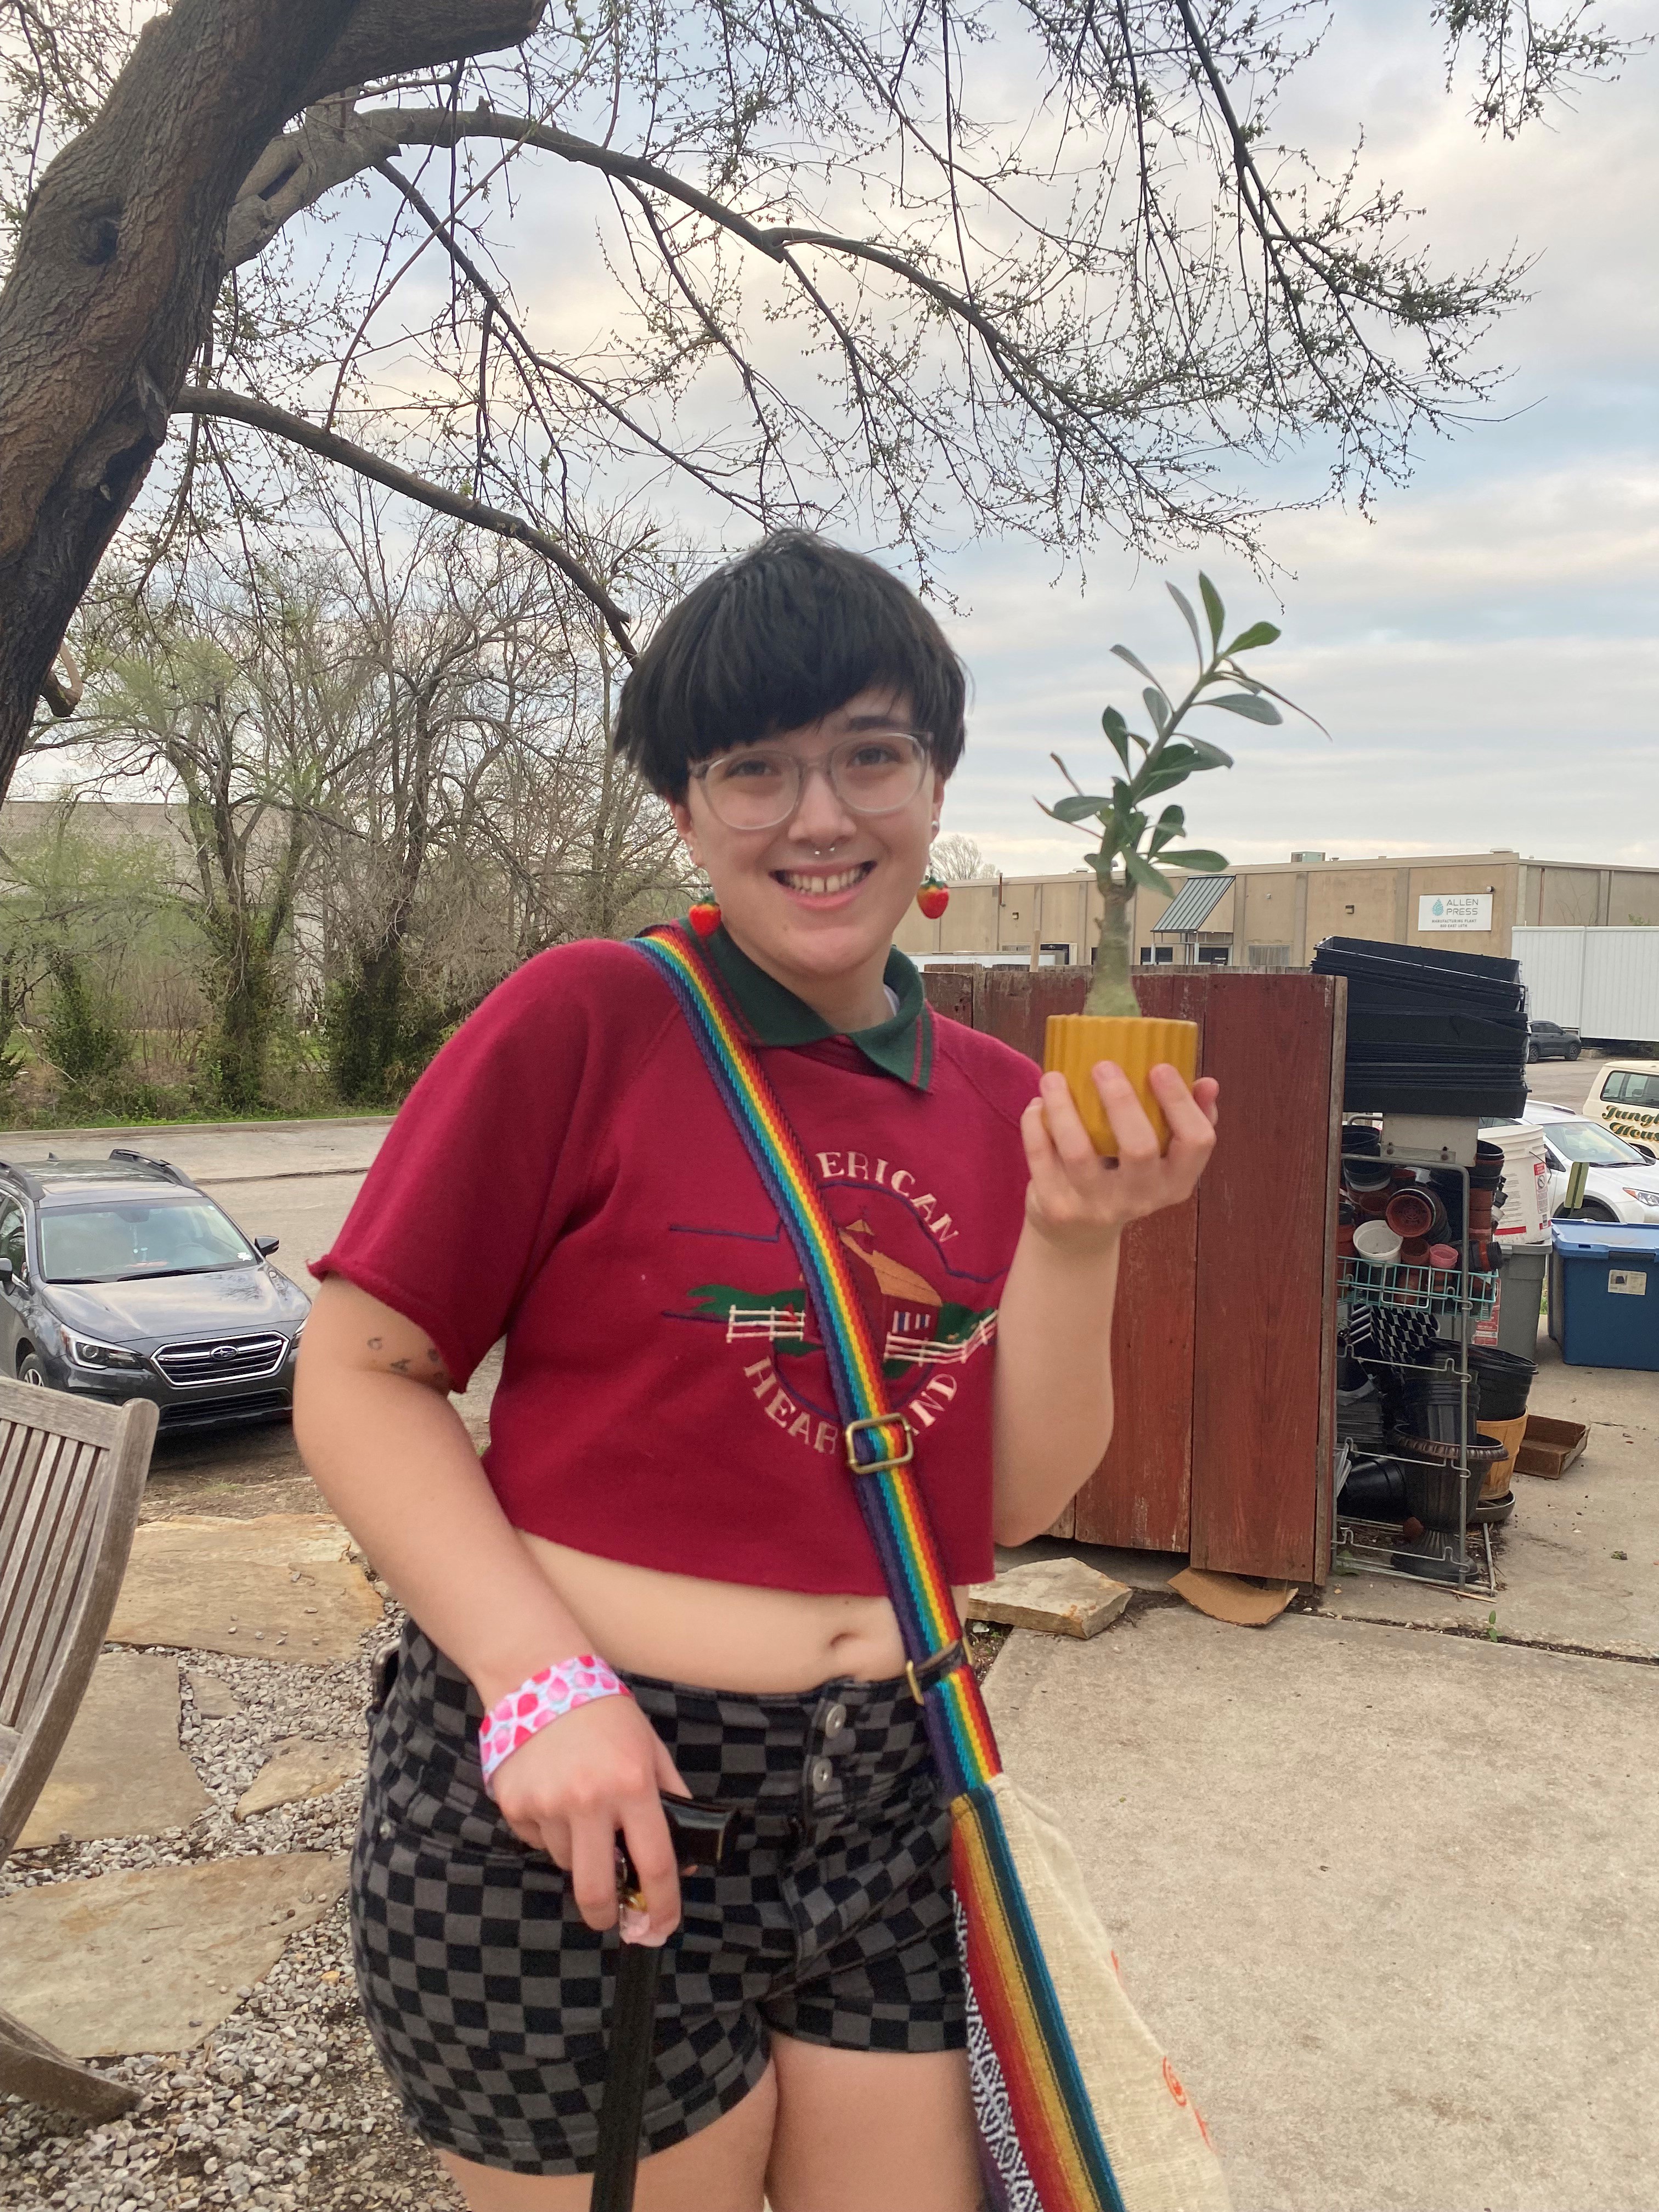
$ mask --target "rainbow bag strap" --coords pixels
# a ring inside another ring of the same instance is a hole
[[[914,1433],[889,1403],[880,1359],[842,1245],[807,1160],[718,975],[689,932],[667,925],[633,940],[667,979],[794,1249],[826,1351],[858,1501],[880,1560],[953,1820],[952,1874],[964,1927],[970,2050],[987,2182],[994,2204],[1024,2212],[1124,2212],[1123,2198],[1100,2134],[990,1784],[1002,1771],[993,1730],[962,1641],[954,1598],[913,1462]]]
[[[689,1018],[700,1050],[794,1247],[824,1344],[858,1501],[876,1547],[916,1682],[927,1680],[923,1704],[934,1754],[951,1797],[998,1774],[1001,1763],[975,1677],[961,1647],[962,1627],[913,1461],[914,1436],[903,1417],[890,1409],[880,1359],[838,1232],[829,1217],[813,1174],[718,975],[688,932],[665,926],[634,940],[663,972]]]

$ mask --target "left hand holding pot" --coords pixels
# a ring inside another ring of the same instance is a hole
[[[1040,1091],[1022,1116],[1022,1134],[1030,1176],[1026,1200],[1026,1220],[1036,1231],[1057,1245],[1078,1250],[1114,1242],[1127,1223],[1188,1200],[1214,1149],[1219,1087],[1214,1078],[1200,1078],[1190,1089],[1175,1066],[1159,1063],[1150,1071],[1149,1083],[1171,1132],[1168,1151],[1160,1153],[1158,1139],[1127,1078],[1114,1062],[1101,1061],[1091,1075],[1118,1140],[1118,1158],[1102,1160],[1084,1126],[1064,1075],[1053,1071],[1042,1076]]]

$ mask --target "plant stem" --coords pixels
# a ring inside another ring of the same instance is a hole
[[[1140,1012],[1131,982],[1130,921],[1133,896],[1132,885],[1115,883],[1103,887],[1104,905],[1095,973],[1082,1010],[1088,1015],[1136,1018]]]

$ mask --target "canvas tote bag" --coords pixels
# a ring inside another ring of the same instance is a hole
[[[1202,2122],[1171,2066],[1121,1990],[1115,1958],[1072,1850],[1052,1816],[1004,1774],[914,1466],[912,1431],[890,1407],[880,1357],[819,1188],[716,972],[689,932],[672,926],[633,941],[665,976],[793,1243],[830,1362],[854,1491],[881,1563],[952,1816],[952,1881],[967,2000],[969,2060],[986,2188],[994,2212],[1229,2212],[1225,2179]]]

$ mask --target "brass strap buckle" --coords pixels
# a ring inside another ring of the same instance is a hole
[[[863,1418],[845,1425],[843,1435],[847,1462],[854,1474],[864,1475],[890,1470],[910,1462],[914,1457],[915,1435],[908,1423],[900,1413]],[[861,1431],[871,1431],[897,1425],[903,1432],[905,1442],[902,1453],[861,1462],[855,1455],[855,1437]]]
[[[915,1701],[921,1706],[925,1702],[925,1691],[968,1661],[965,1648],[959,1638],[951,1644],[930,1655],[919,1668],[914,1661],[906,1661],[904,1676]]]

